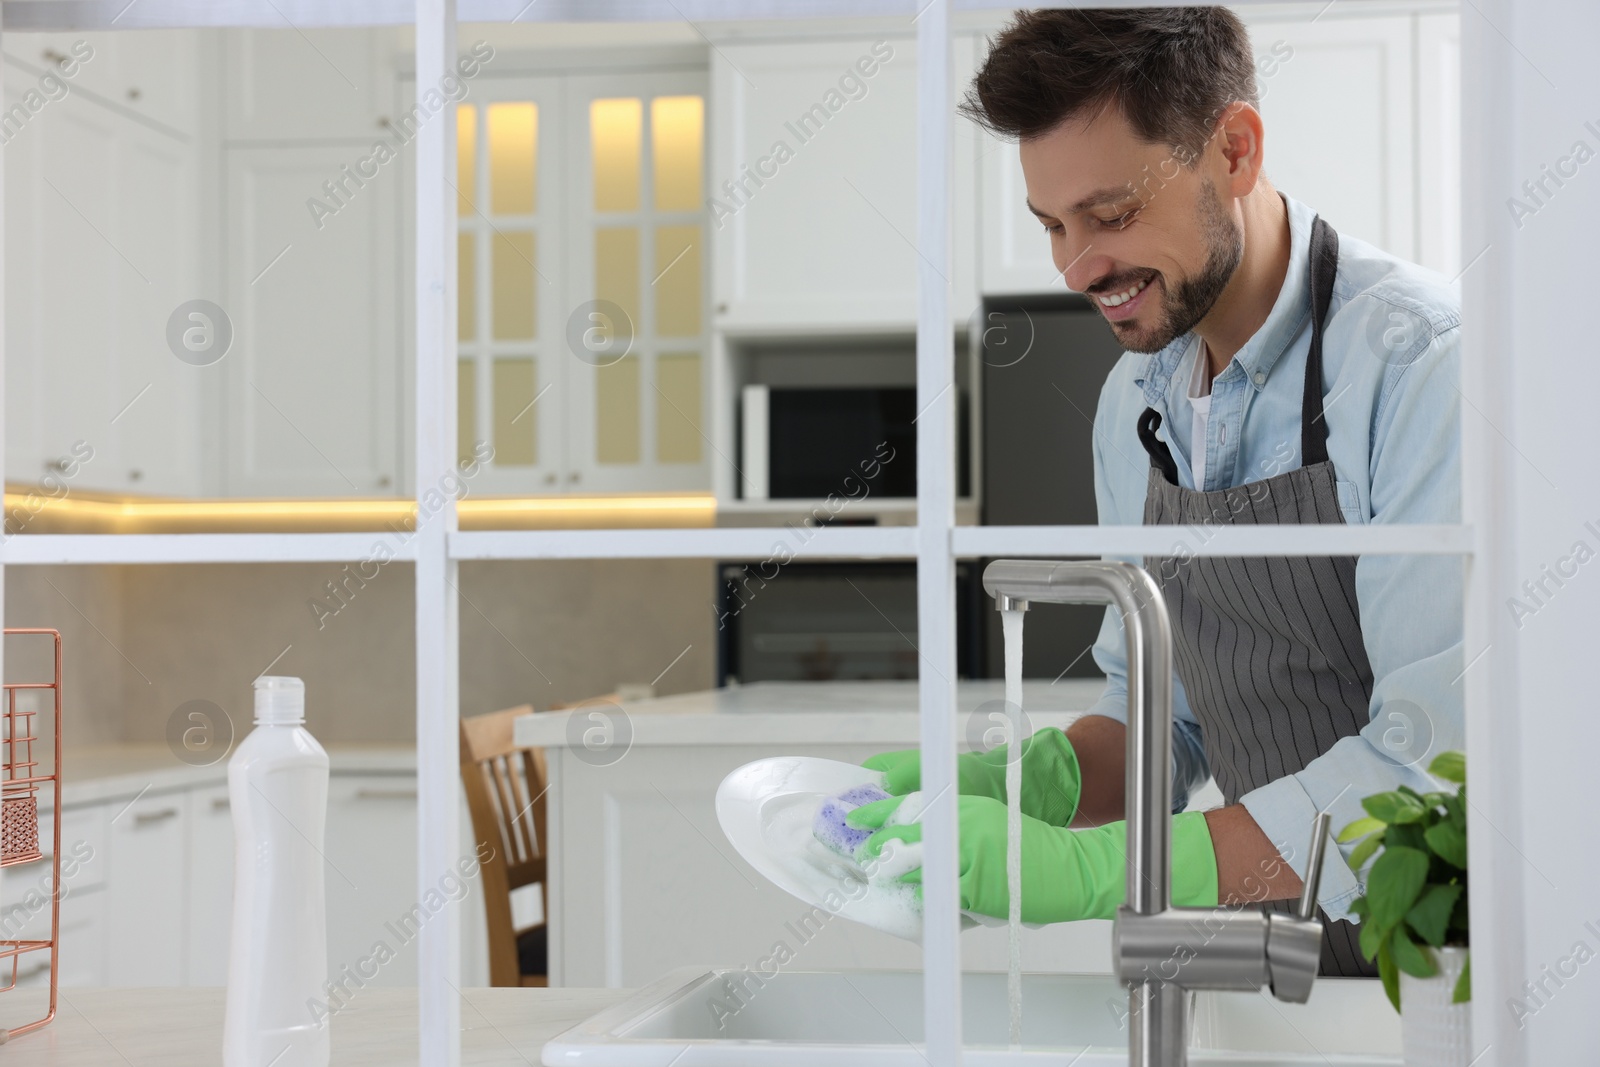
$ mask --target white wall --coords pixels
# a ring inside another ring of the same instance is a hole
[[[1600,951],[1600,842],[1587,809],[1600,737],[1591,673],[1600,621],[1600,563],[1576,563],[1600,549],[1600,474],[1596,474],[1592,399],[1600,390],[1600,364],[1594,357],[1594,235],[1600,232],[1600,162],[1590,161],[1534,202],[1519,190],[1583,141],[1591,155],[1600,148],[1600,73],[1592,49],[1600,34],[1600,6],[1576,0],[1475,1],[1462,7],[1467,208],[1463,255],[1468,262],[1486,247],[1481,261],[1464,274],[1465,342],[1488,372],[1463,383],[1468,478],[1465,519],[1479,526],[1487,553],[1475,570],[1472,594],[1485,612],[1468,633],[1467,662],[1473,815],[1470,840],[1473,884],[1474,1016],[1478,1042],[1492,1047],[1483,1063],[1592,1063],[1600,1031],[1600,965],[1577,962]],[[1518,588],[1565,557],[1568,576],[1534,604]],[[1507,605],[1513,595],[1538,608],[1517,626]],[[1514,222],[1506,202],[1520,196],[1536,211]],[[1545,984],[1536,999],[1523,993],[1528,981]]]

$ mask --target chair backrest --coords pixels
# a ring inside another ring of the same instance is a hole
[[[510,891],[529,884],[546,882],[546,763],[542,749],[518,748],[513,741],[513,722],[534,710],[530,704],[460,720],[460,762],[476,847],[487,844],[494,852],[480,864],[489,940],[490,979],[493,986],[517,986],[522,983],[517,955],[517,932],[512,919]]]
[[[461,720],[461,761],[476,837],[487,841],[504,859],[510,889],[542,881],[544,873],[545,792],[547,785],[545,754],[542,749],[520,748],[513,743],[513,724],[516,719],[534,712],[530,704]]]

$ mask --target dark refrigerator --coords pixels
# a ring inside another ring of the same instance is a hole
[[[1093,421],[1102,385],[1123,351],[1100,314],[1082,295],[1064,293],[987,297],[981,312],[983,328],[975,348],[981,380],[982,488],[981,521],[986,525],[1053,525],[1097,523],[1092,446]],[[1031,678],[1092,677],[1101,674],[1090,653],[1106,608],[1087,605],[1042,605],[1029,611],[1024,630],[1024,675]],[[986,603],[985,673],[992,678],[1003,675],[1003,652],[998,614]]]

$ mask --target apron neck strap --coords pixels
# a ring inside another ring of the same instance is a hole
[[[1161,415],[1153,408],[1147,407],[1138,419],[1137,426],[1138,435],[1142,445],[1151,458],[1153,467],[1160,470],[1168,482],[1175,486],[1179,484],[1177,467],[1170,450],[1165,443],[1157,437],[1155,431],[1162,424]]]
[[[1305,369],[1301,426],[1301,467],[1327,461],[1327,430],[1323,404],[1323,363],[1322,358],[1324,323],[1330,305],[1338,258],[1338,235],[1319,215],[1313,220],[1310,244],[1311,313],[1312,333]]]

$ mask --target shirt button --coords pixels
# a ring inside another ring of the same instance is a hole
[[[1266,376],[1264,372],[1258,371],[1254,374],[1253,379],[1254,383],[1258,386],[1264,384]]]

